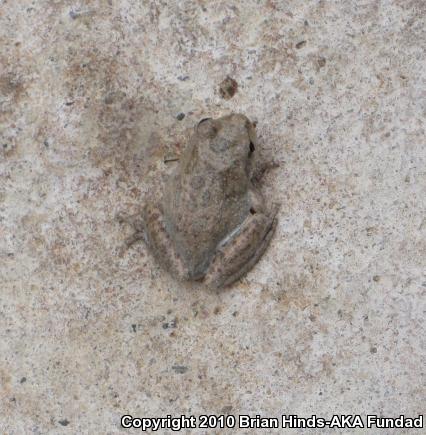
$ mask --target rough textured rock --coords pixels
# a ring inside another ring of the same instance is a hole
[[[0,428],[3,433],[120,433],[120,415],[151,416],[231,412],[277,416],[283,413],[330,416],[337,413],[380,414],[386,416],[417,415],[425,409],[426,178],[425,115],[425,2],[421,0],[349,1],[174,1],[136,2],[127,0],[61,1],[0,0]],[[261,261],[246,278],[225,292],[216,293],[178,284],[161,271],[142,244],[121,253],[127,230],[114,219],[118,212],[136,213],[153,183],[160,183],[175,165],[163,158],[180,154],[187,132],[202,116],[220,116],[234,110],[257,120],[260,140],[281,166],[266,176],[264,193],[282,202],[276,235]],[[223,99],[217,89],[228,75],[238,82],[238,91],[230,100]]]

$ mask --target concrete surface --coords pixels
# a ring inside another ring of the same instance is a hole
[[[414,417],[425,411],[426,174],[425,119],[425,88],[426,4],[423,0],[343,1],[130,1],[0,0],[0,430],[6,434],[121,433],[120,416],[127,413],[137,417],[211,413],[282,415],[379,414],[390,417],[402,414]],[[222,115],[231,111],[240,111],[257,121],[261,144],[281,165],[265,176],[265,195],[282,203],[277,232],[268,251],[252,272],[226,292],[214,293],[195,286],[178,284],[158,267],[141,243],[122,253],[123,241],[132,231],[115,220],[116,212],[136,213],[153,183],[160,183],[175,164],[162,162],[165,156],[178,156],[189,131],[201,117]],[[218,87],[228,74],[239,84],[236,95],[223,100]],[[287,430],[279,433],[325,433],[320,430]],[[368,433],[348,429],[331,433]],[[270,433],[266,431],[242,431],[238,433]]]

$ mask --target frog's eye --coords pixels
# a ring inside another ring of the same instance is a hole
[[[255,150],[255,147],[252,141],[250,141],[249,148],[249,158],[252,155]]]
[[[200,120],[198,124],[198,126],[204,122],[209,120],[213,118],[204,118]]]
[[[218,131],[214,120],[211,118],[206,118],[201,120],[198,124],[196,128],[197,133],[201,136],[203,137],[210,138],[210,139],[215,137]]]

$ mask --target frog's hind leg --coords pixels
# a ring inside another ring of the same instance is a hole
[[[137,242],[143,240],[158,262],[168,271],[181,279],[187,279],[188,277],[183,263],[179,254],[175,251],[174,246],[171,240],[164,221],[162,207],[158,204],[146,204],[142,212],[131,216],[121,214],[116,216],[120,223],[125,223],[131,226],[135,230],[133,234],[125,240],[125,246],[128,248]]]
[[[145,207],[144,218],[144,240],[157,260],[163,267],[167,271],[182,280],[186,280],[189,278],[187,270],[181,256],[176,250],[174,246],[174,243],[167,229],[164,219],[163,211],[160,205],[149,205]]]
[[[205,283],[209,286],[215,288],[220,288],[228,286],[240,278],[250,270],[256,263],[262,255],[267,247],[273,235],[277,222],[276,216],[277,208],[269,215],[261,213],[250,214],[236,231],[225,239],[220,245],[211,263],[205,278]]]

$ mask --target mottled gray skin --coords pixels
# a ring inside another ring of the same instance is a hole
[[[203,281],[208,286],[218,288],[230,285],[248,271],[257,261],[268,245],[276,224],[276,209],[266,207],[261,193],[256,190],[252,182],[256,169],[255,159],[257,143],[254,126],[245,115],[232,114],[215,120],[209,119],[201,121],[195,129],[174,173],[167,182],[162,195],[149,201],[143,212],[143,234],[150,249],[164,267],[182,279]]]

